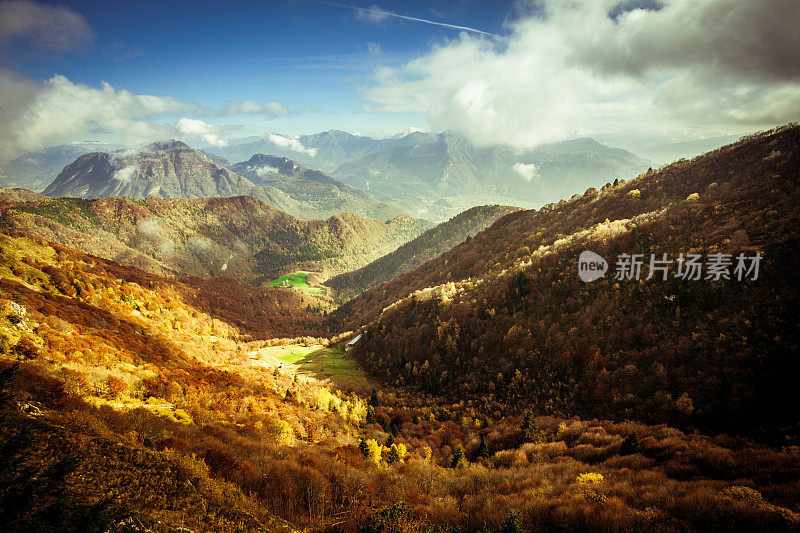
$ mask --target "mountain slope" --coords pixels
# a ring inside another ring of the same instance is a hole
[[[251,182],[216,164],[203,154],[178,141],[154,143],[136,154],[118,156],[113,154],[96,152],[82,156],[66,167],[44,191],[45,195],[55,197],[97,198],[115,196],[126,196],[136,199],[152,196],[189,198],[234,196],[253,186]]]
[[[393,250],[430,227],[430,223],[403,216],[383,222],[344,212],[327,220],[298,220],[251,197],[243,196],[230,198],[172,199],[150,198],[138,201],[123,197],[86,200],[65,198],[40,201],[0,203],[2,228],[28,233],[110,259],[162,274],[227,275],[242,281],[258,284],[285,272],[300,269],[337,273],[362,266]]]
[[[365,379],[360,389],[345,388],[338,379],[359,373],[349,356],[317,339],[321,319],[288,291],[249,287],[229,280],[164,278],[26,236],[0,233],[0,485],[6,489],[0,501],[0,521],[8,531],[350,531],[583,531],[797,531],[800,457],[785,433],[773,447],[737,436],[706,436],[664,425],[646,426],[637,422],[522,415],[526,405],[516,404],[514,415],[503,420],[483,411],[468,393],[451,402],[412,390],[380,386]],[[273,339],[280,330],[303,339]],[[259,326],[255,320],[259,311],[271,311]],[[360,391],[376,390],[368,403]]]
[[[105,143],[91,142],[81,143],[67,144],[49,147],[33,152],[26,153],[4,164],[1,169],[6,176],[1,186],[25,188],[40,192],[57,177],[66,165],[71,163],[81,156],[107,147]]]
[[[573,191],[625,176],[637,174],[647,169],[648,162],[624,150],[607,147],[591,139],[576,139],[522,150],[507,146],[476,147],[458,134],[447,132],[439,134],[413,133],[395,141],[390,147],[341,165],[333,174],[349,184],[369,191],[381,198],[393,201],[412,214],[440,219],[477,204],[484,204],[488,201],[534,206],[557,200]]]
[[[523,402],[540,411],[639,419],[749,432],[797,424],[791,398],[800,370],[795,356],[800,328],[796,313],[800,291],[793,258],[800,241],[800,220],[796,207],[800,201],[800,127],[789,126],[741,141],[690,161],[682,161],[621,186],[588,191],[583,196],[538,210],[509,214],[469,241],[401,277],[370,290],[337,310],[333,319],[345,330],[368,324],[358,350],[362,362],[376,374],[451,396],[469,398],[497,414]],[[675,279],[675,264],[670,281],[614,281],[615,257],[622,253],[668,254],[675,259],[682,252],[763,254],[761,277],[754,281],[683,281]],[[578,254],[588,248],[610,261],[612,274],[589,285],[577,278]]]
[[[258,190],[276,189],[283,192],[298,204],[295,209],[281,209],[292,214],[297,210],[302,211],[302,218],[326,218],[340,212],[354,212],[366,217],[384,220],[403,214],[398,207],[380,202],[368,193],[350,186],[318,170],[309,169],[287,158],[261,154],[257,154],[247,160],[231,166],[231,170],[260,186]],[[254,196],[262,198],[262,193],[250,193]]]
[[[478,233],[493,223],[499,218],[520,208],[493,205],[474,207],[428,230],[413,240],[401,246],[396,250],[357,270],[340,274],[328,280],[325,284],[337,290],[339,297],[343,299],[356,294],[366,289],[397,277],[412,270]]]

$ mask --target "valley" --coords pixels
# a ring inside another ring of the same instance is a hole
[[[346,213],[323,220],[301,221],[250,197],[179,199],[57,199],[8,188],[0,194],[0,432],[0,480],[9,490],[0,502],[0,518],[13,530],[91,526],[101,530],[206,531],[684,531],[795,531],[800,523],[800,443],[792,384],[797,381],[797,291],[793,255],[797,239],[800,128],[790,125],[743,139],[718,150],[532,210],[498,206],[476,207],[436,226],[405,216],[383,222]],[[762,253],[762,271],[756,280],[614,280],[615,254]],[[577,276],[577,255],[588,248],[612,262],[608,277],[585,285]]]

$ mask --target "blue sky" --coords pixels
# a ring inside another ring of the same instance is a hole
[[[458,30],[391,17],[374,24],[356,10],[311,0],[277,0],[258,2],[215,2],[93,1],[65,3],[86,19],[94,35],[90,43],[69,53],[29,55],[24,38],[14,43],[12,66],[32,79],[45,80],[59,73],[73,82],[97,87],[102,81],[137,94],[169,96],[216,109],[232,101],[277,101],[296,112],[284,118],[249,117],[237,120],[217,119],[218,124],[242,124],[242,134],[257,134],[267,130],[306,133],[333,128],[391,133],[426,121],[423,113],[363,114],[362,87],[369,85],[372,72],[379,66],[398,66],[440,43],[458,37]],[[503,32],[503,23],[513,12],[512,2],[490,2],[471,0],[438,0],[431,2],[382,2],[379,8],[405,15],[476,28],[493,33]],[[374,3],[350,2],[353,7],[371,8]]]
[[[104,140],[133,146],[161,138],[179,138],[195,145],[222,145],[243,137],[271,132],[289,135],[339,129],[376,136],[391,135],[412,128],[459,131],[474,143],[526,146],[580,136],[593,136],[626,147],[742,133],[800,120],[800,2],[793,0],[537,0],[331,1],[285,0],[214,3],[130,1],[40,2],[33,0],[0,0],[0,161],[43,146],[79,140]]]

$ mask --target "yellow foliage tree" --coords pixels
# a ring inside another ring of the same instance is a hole
[[[367,455],[368,459],[375,463],[376,465],[380,465],[382,458],[382,446],[374,439],[368,439],[364,442],[366,442],[368,452]]]

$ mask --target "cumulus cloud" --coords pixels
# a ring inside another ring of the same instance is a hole
[[[0,47],[5,47],[14,41],[23,40],[35,51],[65,52],[85,46],[92,40],[93,34],[89,25],[83,16],[66,7],[45,5],[27,0],[7,0],[0,3]]]
[[[537,169],[535,164],[531,163],[515,163],[512,168],[518,174],[524,179],[529,182],[537,175]]]
[[[57,75],[39,84],[24,79],[9,71],[0,71],[0,121],[4,126],[0,131],[0,158],[10,157],[21,152],[38,149],[47,142],[64,140],[68,137],[89,132],[109,132],[117,134],[128,144],[135,144],[171,136],[175,131],[175,127],[156,119],[165,115],[202,111],[197,105],[183,102],[171,97],[134,94],[126,90],[119,90],[104,82],[99,89],[72,82],[65,77]]]
[[[570,2],[547,0],[528,3],[536,8],[507,25],[511,35],[501,42],[464,33],[397,69],[383,68],[376,72],[374,84],[363,92],[366,99],[379,104],[378,111],[425,112],[434,130],[457,129],[479,144],[507,143],[526,145],[583,134],[593,134],[617,131],[653,131],[690,126],[734,133],[800,119],[800,11],[800,3],[795,0],[669,0],[659,3],[601,0],[577,0]]]
[[[276,101],[269,102],[265,104],[259,104],[253,101],[247,100],[240,102],[232,102],[226,105],[223,113],[227,115],[250,114],[254,114],[267,115],[273,117],[289,114],[290,110],[284,105]]]
[[[186,117],[182,117],[176,124],[177,131],[182,135],[199,138],[211,145],[216,146],[226,146],[228,143],[219,136],[218,128],[201,120],[193,119]]]
[[[285,136],[277,134],[268,134],[267,138],[272,143],[284,148],[287,148],[295,152],[308,154],[313,157],[315,156],[317,151],[316,148],[311,148],[304,146],[297,136]]]

